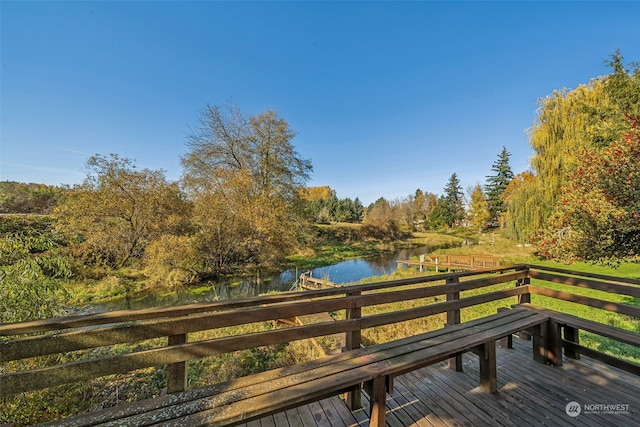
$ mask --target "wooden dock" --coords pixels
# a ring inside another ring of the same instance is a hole
[[[338,333],[325,336],[322,340],[311,338],[311,342],[319,353],[324,356],[339,353],[344,349],[346,345],[344,333]],[[279,319],[275,321],[275,325],[280,324],[291,326],[302,326],[323,323],[329,323],[334,321],[335,319],[325,312],[297,316],[286,319]],[[299,287],[304,290],[312,290],[338,288],[342,286],[326,280],[314,278],[310,276],[310,272],[302,274],[299,279]]]
[[[463,271],[470,270],[491,268],[500,266],[500,260],[495,257],[487,255],[466,255],[447,254],[435,256],[421,256],[419,260],[397,260],[398,268],[405,266],[418,266],[421,272],[427,267],[434,267],[436,272],[443,271],[461,270]]]
[[[446,362],[417,370],[395,378],[395,392],[387,396],[387,425],[391,427],[420,426],[501,426],[518,427],[523,425],[570,426],[640,426],[640,378],[587,357],[578,360],[565,358],[561,367],[541,365],[531,360],[530,343],[515,339],[513,350],[498,347],[498,392],[494,394],[483,393],[478,384],[478,357],[471,353],[466,353],[463,358],[464,370],[458,373],[448,368]],[[246,427],[287,426],[352,427],[369,425],[368,396],[363,394],[363,409],[351,412],[337,396],[286,411],[245,424]],[[584,404],[612,404],[629,405],[627,413],[584,413],[575,418],[567,415],[565,406],[572,401]]]
[[[301,274],[299,281],[299,285],[301,289],[306,290],[314,290],[334,288],[339,288],[343,286],[339,284],[334,283],[328,280],[316,278],[312,277],[310,272]]]

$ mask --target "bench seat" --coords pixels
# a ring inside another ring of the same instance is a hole
[[[488,392],[495,392],[496,385],[495,341],[522,330],[528,330],[535,336],[545,336],[544,329],[549,318],[548,313],[527,309],[512,309],[477,320],[398,340],[338,354],[302,364],[276,369],[203,388],[189,390],[80,415],[41,425],[46,426],[147,426],[151,425],[174,426],[217,426],[238,424],[352,390],[364,383],[371,397],[371,426],[385,424],[385,396],[392,377],[474,350],[480,357],[481,383]],[[534,340],[534,356],[544,352]]]

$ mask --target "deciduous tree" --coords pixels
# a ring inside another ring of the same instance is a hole
[[[87,163],[88,173],[83,183],[75,186],[68,193],[65,199],[54,211],[57,220],[57,227],[67,235],[72,243],[72,252],[88,261],[104,263],[112,267],[122,267],[132,260],[141,258],[147,245],[153,240],[181,225],[185,217],[187,206],[176,183],[170,183],[166,179],[163,171],[146,169],[138,170],[132,160],[112,154],[108,157],[98,155],[92,156]]]
[[[397,215],[392,206],[385,198],[381,197],[368,207],[365,212],[363,223],[368,229],[368,234],[378,238],[395,238],[400,235],[399,224],[397,219]]]
[[[480,184],[477,184],[471,193],[470,199],[469,216],[471,221],[472,227],[480,233],[485,229],[491,216],[489,209],[489,204]]]
[[[640,253],[640,117],[636,116],[630,119],[629,129],[620,141],[601,149],[593,147],[582,151],[577,165],[563,188],[561,200],[553,216],[549,227],[545,230],[539,242],[540,252],[547,256],[568,261],[581,260],[604,262],[613,262],[638,257]]]
[[[515,176],[502,194],[502,198],[505,204],[506,208],[505,224],[508,235],[513,239],[517,241],[527,241],[534,231],[531,216],[536,218],[540,217],[537,209],[541,207],[530,206],[535,200],[531,193],[536,189],[535,185],[536,177],[529,171],[525,171]]]
[[[28,233],[29,228],[24,231],[0,236],[0,322],[14,322],[46,318],[62,314],[61,306],[66,296],[61,285],[62,281],[70,277],[71,273],[70,265],[61,250],[62,242],[60,237],[50,233]]]
[[[188,152],[181,158],[184,169],[184,183],[194,203],[194,219],[199,231],[198,238],[207,256],[207,270],[212,273],[229,272],[235,265],[250,264],[258,266],[269,266],[292,250],[304,229],[304,218],[300,202],[300,193],[312,170],[311,161],[302,158],[295,150],[291,140],[295,135],[286,121],[270,110],[248,118],[233,103],[225,106],[207,107],[199,117],[199,126],[191,131],[187,140]]]
[[[557,90],[547,97],[539,101],[538,117],[529,132],[529,141],[534,151],[531,161],[532,171],[536,178],[512,196],[510,206],[518,208],[509,212],[510,221],[518,226],[525,226],[528,230],[520,229],[515,232],[522,240],[526,240],[546,227],[548,220],[558,203],[562,188],[579,161],[582,150],[594,147],[602,148],[620,139],[625,120],[625,114],[640,114],[640,69],[636,65],[631,71],[623,66],[621,53],[617,50],[607,62],[612,69],[612,74],[595,79],[572,90]]]

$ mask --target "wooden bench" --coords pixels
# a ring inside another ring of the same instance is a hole
[[[525,309],[540,313],[545,313],[549,318],[549,326],[550,340],[547,344],[548,348],[555,349],[559,353],[560,349],[564,347],[564,353],[566,357],[578,359],[582,353],[587,356],[619,368],[636,375],[640,375],[640,366],[580,345],[580,330],[586,331],[604,337],[640,348],[640,333],[621,329],[616,327],[578,317],[573,315],[559,312],[531,304],[526,303],[514,306],[514,308]],[[552,362],[557,365],[562,365],[562,356]]]
[[[548,313],[516,308],[500,312],[492,316],[391,342],[350,351],[305,363],[273,370],[202,388],[190,390],[93,412],[43,424],[45,426],[108,426],[115,425],[140,426],[145,425],[180,426],[213,426],[238,424],[352,390],[364,383],[370,397],[371,407],[370,426],[385,426],[385,399],[393,377],[471,351],[479,355],[481,384],[489,392],[496,392],[497,386],[495,341],[524,329],[534,336],[534,359],[547,362],[547,333]]]

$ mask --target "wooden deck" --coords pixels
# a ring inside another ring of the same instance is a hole
[[[478,386],[478,358],[470,352],[464,355],[464,372],[458,373],[448,369],[445,362],[415,371],[396,378],[394,393],[387,397],[387,426],[521,426],[525,425],[570,426],[640,426],[640,378],[583,356],[580,360],[564,359],[563,367],[555,367],[534,362],[531,356],[531,342],[514,339],[514,350],[498,348],[498,392],[492,395],[485,392]],[[363,397],[364,409],[352,413],[337,396],[245,424],[246,427],[287,426],[367,426],[369,422],[366,393]],[[613,404],[628,405],[628,413],[612,414],[595,408],[588,413],[587,404]],[[581,403],[582,413],[575,418],[567,415],[565,406],[572,401]]]

